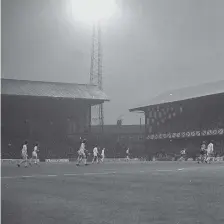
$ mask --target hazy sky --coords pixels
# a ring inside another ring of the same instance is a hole
[[[124,114],[124,124],[130,124],[139,123],[139,117],[134,113],[129,113],[128,109],[145,102],[152,97],[166,90],[211,81],[224,79],[224,0],[123,0],[122,14],[111,19],[103,28],[103,52],[104,90],[112,101],[105,104],[105,123],[114,124],[119,115]],[[88,83],[89,78],[91,39],[91,28],[72,19],[66,11],[66,0],[2,0],[2,67],[3,77],[21,79],[65,82]],[[122,0],[118,0],[121,6]]]

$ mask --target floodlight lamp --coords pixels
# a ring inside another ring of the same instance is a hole
[[[84,23],[91,24],[91,25],[102,21],[108,20],[117,10],[117,6],[115,0],[69,0],[68,9],[71,13],[71,16],[76,20]]]

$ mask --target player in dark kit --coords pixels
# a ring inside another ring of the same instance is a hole
[[[201,163],[199,162],[204,163],[206,158],[205,159],[206,153],[206,144],[207,143],[203,142],[200,149],[200,157],[198,159],[198,163]]]

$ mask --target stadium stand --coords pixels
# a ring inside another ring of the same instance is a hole
[[[169,91],[159,95],[151,100],[146,106],[142,106],[130,109],[131,112],[136,111],[143,111],[145,114],[145,123],[146,149],[145,153],[150,157],[162,151],[166,154],[177,154],[182,148],[187,148],[188,153],[191,157],[195,157],[199,150],[201,143],[205,140],[208,142],[214,139],[216,152],[218,154],[223,154],[224,150],[223,146],[224,124],[224,81],[218,81],[218,82],[202,84],[198,86],[188,87],[181,89]]]
[[[98,87],[93,85],[79,84],[58,83],[7,79],[2,79],[2,90],[1,94],[2,100],[2,120],[1,124],[2,138],[2,158],[20,158],[21,146],[26,139],[28,142],[28,151],[30,155],[34,145],[37,141],[40,146],[40,156],[44,158],[67,158],[71,153],[71,148],[77,152],[80,142],[80,136],[89,131],[91,120],[91,106],[102,103],[109,100],[105,93],[98,89]]]

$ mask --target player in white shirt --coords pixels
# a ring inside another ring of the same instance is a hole
[[[101,162],[104,162],[105,154],[105,148],[103,148],[101,154]]]
[[[181,156],[180,160],[183,161],[181,160],[185,160],[186,156],[186,149],[182,149],[184,150],[181,150],[180,154]]]
[[[34,164],[39,165],[37,161],[38,159],[38,155],[37,154],[39,151],[38,147],[38,143],[36,143],[34,147],[34,149],[32,153],[32,163],[34,160]]]
[[[214,150],[214,146],[212,142],[211,141],[207,147],[207,156],[206,161],[207,163],[211,163],[211,160],[213,156]]]
[[[22,148],[21,153],[22,161],[16,165],[19,167],[20,167],[22,163],[25,163],[25,167],[29,166],[28,165],[28,156],[27,147],[28,143],[29,142],[25,141]],[[31,165],[30,161],[29,164]]]
[[[130,152],[129,148],[127,148],[126,153],[126,160],[129,161],[130,159]]]
[[[98,149],[96,145],[93,149],[93,158],[92,162],[93,164],[96,160],[97,164],[99,162],[98,157]]]
[[[87,165],[87,161],[85,152],[86,150],[86,145],[85,147],[86,140],[83,140],[81,144],[80,149],[78,151],[78,161],[77,166],[79,166],[79,165],[82,160],[84,160],[84,164]]]

